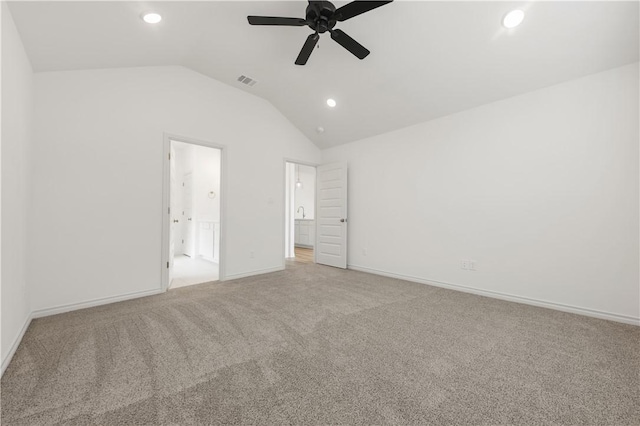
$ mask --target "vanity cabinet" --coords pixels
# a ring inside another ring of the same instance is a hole
[[[219,262],[219,244],[220,226],[219,222],[207,221],[199,221],[199,226],[197,232],[197,238],[199,242],[198,255],[207,260],[217,263]]]
[[[315,244],[315,220],[299,219],[295,219],[295,228],[294,232],[295,238],[295,245],[302,247],[308,247],[312,248]]]

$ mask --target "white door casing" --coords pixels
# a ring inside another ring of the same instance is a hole
[[[347,268],[347,231],[348,227],[347,216],[347,162],[342,162],[324,165],[317,167],[317,182],[316,205],[317,212],[316,223],[316,263],[342,268]]]
[[[161,260],[160,264],[161,272],[161,279],[160,290],[165,292],[168,288],[170,283],[170,241],[171,217],[170,205],[171,203],[171,179],[170,175],[171,151],[171,142],[176,141],[196,145],[219,149],[221,154],[220,164],[221,168],[220,175],[220,191],[218,195],[220,199],[219,248],[217,251],[219,260],[219,277],[220,281],[226,280],[226,227],[227,209],[226,204],[227,182],[227,146],[208,141],[200,140],[183,136],[164,133],[163,152],[162,205],[162,237]]]
[[[296,235],[295,222],[295,164],[290,162],[285,162],[285,245],[284,258],[295,258],[295,239]]]

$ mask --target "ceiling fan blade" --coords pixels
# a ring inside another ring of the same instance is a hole
[[[336,30],[331,30],[331,38],[342,46],[354,55],[360,59],[364,59],[371,52],[345,33],[339,29],[334,29]]]
[[[334,13],[334,18],[338,21],[344,21],[366,12],[387,4],[392,2],[392,0],[387,1],[353,1],[337,9]]]
[[[319,39],[319,33],[315,33],[310,35],[309,35],[298,56],[295,62],[296,65],[305,65],[314,49]]]
[[[302,26],[306,25],[306,20],[299,18],[278,17],[258,16],[249,16],[247,17],[249,24],[254,25],[265,25],[288,26]]]

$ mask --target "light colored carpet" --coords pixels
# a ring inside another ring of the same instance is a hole
[[[34,320],[2,380],[2,424],[9,425],[75,424],[79,425],[238,424],[474,424],[554,424],[640,424],[640,328],[356,272],[298,263],[289,265],[287,271],[232,281],[191,286],[160,295]]]

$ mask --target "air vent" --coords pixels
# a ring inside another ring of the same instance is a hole
[[[243,75],[240,75],[237,80],[242,83],[249,86],[254,86],[257,82],[257,81]]]

